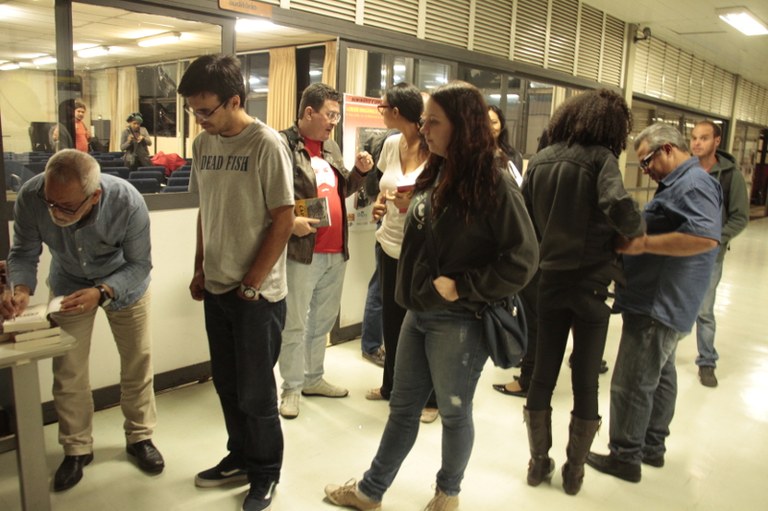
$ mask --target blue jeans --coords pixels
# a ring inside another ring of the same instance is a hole
[[[720,358],[714,346],[716,329],[716,321],[714,313],[714,308],[716,297],[717,288],[722,276],[723,265],[723,261],[716,261],[713,268],[708,288],[698,314],[696,322],[696,327],[698,354],[696,361],[697,366],[703,366],[716,367],[716,361]]]
[[[249,301],[240,299],[234,290],[220,295],[205,293],[204,304],[206,327],[210,350],[213,381],[220,400],[228,434],[227,448],[233,461],[247,470],[250,482],[279,481],[283,455],[283,438],[277,405],[277,393],[274,370],[280,351],[282,330],[285,322],[286,308],[284,300],[272,303],[264,299]]]
[[[623,461],[639,465],[644,457],[658,457],[666,452],[665,439],[670,435],[669,426],[674,415],[677,390],[677,378],[675,364],[676,347],[683,334],[645,315],[623,313],[622,335],[611,384],[610,415],[610,452]]]
[[[382,307],[382,297],[379,278],[379,269],[382,248],[381,250],[380,244],[376,243],[374,248],[375,252],[375,270],[369,282],[365,305],[362,327],[361,338],[361,348],[364,353],[373,353],[381,347],[383,340]]]
[[[394,479],[401,465],[416,440],[420,423],[420,415],[434,386],[442,421],[442,464],[437,476],[437,486],[447,495],[457,495],[472,450],[474,439],[474,428],[472,416],[473,398],[478,380],[488,355],[482,336],[482,323],[471,313],[460,313],[445,311],[420,312],[408,311],[402,325],[396,360],[393,391],[390,397],[390,414],[375,458],[359,485],[361,492],[379,502]]]
[[[324,373],[324,360],[327,337],[333,326],[339,313],[346,263],[342,253],[327,254],[315,252],[311,264],[304,264],[288,259],[286,267],[288,288],[286,324],[283,333],[283,342],[279,360],[280,371],[283,381],[282,388],[287,391],[298,391],[303,387],[311,387],[320,381]]]

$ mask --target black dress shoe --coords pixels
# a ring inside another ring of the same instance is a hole
[[[492,387],[497,391],[503,394],[511,396],[522,397],[527,397],[527,390],[511,391],[506,388],[506,384],[492,384]]]
[[[136,458],[139,468],[144,471],[151,474],[157,474],[163,471],[164,467],[164,461],[162,455],[155,447],[150,439],[127,445],[126,452],[130,455]]]
[[[602,455],[591,452],[587,455],[586,464],[603,473],[611,475],[626,481],[636,483],[641,480],[641,465],[622,461],[616,457],[611,455]]]
[[[94,454],[90,453],[85,455],[65,455],[64,459],[55,473],[53,485],[53,490],[57,492],[69,489],[76,485],[81,480],[83,473],[83,467],[92,462]]]
[[[648,456],[644,456],[641,463],[657,468],[662,468],[665,463],[665,458],[663,453],[659,455],[654,457]]]

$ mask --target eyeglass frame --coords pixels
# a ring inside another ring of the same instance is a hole
[[[314,111],[321,114],[325,116],[328,121],[332,123],[337,123],[341,120],[342,116],[341,112],[330,112],[326,110],[327,111],[315,110],[313,108],[313,112]]]
[[[193,116],[202,122],[204,122],[211,118],[216,111],[229,101],[230,98],[227,98],[212,110],[206,114],[201,112],[198,112],[191,108],[191,106],[187,105],[184,106],[184,111]]]
[[[646,172],[648,169],[653,159],[658,152],[664,146],[659,146],[644,157],[639,161],[639,166],[642,171]]]
[[[391,105],[383,104],[379,104],[378,106],[377,104],[377,109],[382,116],[383,114],[385,109],[390,109],[395,108]]]
[[[83,206],[87,201],[93,197],[93,193],[89,195],[73,210],[50,201],[46,198],[44,192],[43,188],[40,188],[37,195],[40,200],[45,204],[47,208],[51,210],[55,209],[69,216],[74,216]]]

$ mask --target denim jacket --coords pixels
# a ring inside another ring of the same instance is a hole
[[[150,221],[145,201],[139,192],[124,179],[108,175],[100,175],[102,196],[88,217],[74,225],[62,228],[52,222],[46,205],[39,197],[44,184],[44,174],[40,174],[26,182],[18,194],[14,214],[14,242],[8,257],[9,278],[16,285],[28,285],[33,295],[37,285],[37,269],[43,244],[47,245],[52,255],[48,284],[54,295],[68,295],[78,290],[105,283],[113,289],[115,298],[108,308],[112,310],[119,310],[131,305],[143,296],[149,285],[151,267]]]
[[[312,167],[309,154],[305,148],[303,138],[298,131],[298,127],[295,123],[291,128],[279,132],[287,141],[293,159],[294,199],[312,198],[317,197],[317,186],[315,173]],[[360,173],[356,168],[351,172],[344,167],[343,158],[339,146],[332,140],[323,141],[323,157],[330,165],[337,174],[339,191],[344,221],[343,232],[343,243],[344,259],[349,260],[348,239],[348,226],[346,220],[346,210],[345,197],[353,194],[361,187],[365,179],[365,175]],[[287,258],[309,265],[312,261],[316,237],[313,233],[302,237],[292,235],[289,241],[287,249]]]

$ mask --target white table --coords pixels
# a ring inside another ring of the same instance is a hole
[[[43,425],[37,361],[57,356],[72,348],[74,343],[62,343],[53,345],[34,347],[27,347],[10,343],[0,343],[0,368],[8,367],[11,369],[16,425],[17,453],[22,509],[26,511],[51,511],[50,496],[43,430]]]

